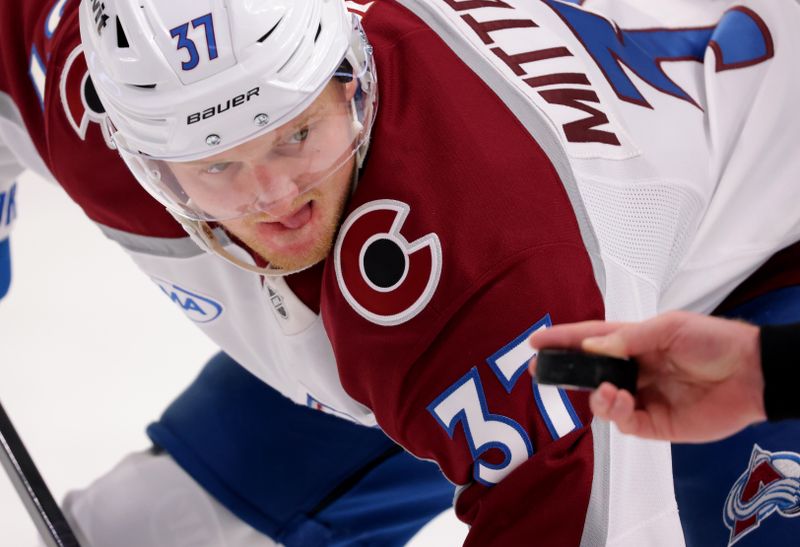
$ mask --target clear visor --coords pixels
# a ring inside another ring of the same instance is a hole
[[[230,220],[255,213],[271,213],[285,209],[300,196],[318,186],[340,170],[353,168],[354,154],[366,139],[369,128],[360,122],[366,110],[371,108],[370,99],[359,87],[358,79],[334,77],[312,104],[296,117],[276,128],[228,150],[192,161],[172,161],[156,159],[119,148],[120,153],[130,169],[147,191],[176,214],[195,220],[210,221]]]

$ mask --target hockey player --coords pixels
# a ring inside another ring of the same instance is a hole
[[[171,219],[145,200],[129,201],[127,210],[109,212],[107,192],[133,192],[121,176],[87,189],[83,181],[92,168],[51,147],[49,160],[68,187],[107,229],[168,292],[192,297],[187,307],[204,329],[249,370],[298,402],[317,404],[364,423],[378,422],[389,435],[420,458],[433,458],[460,488],[456,509],[471,526],[469,544],[541,545],[675,545],[683,541],[673,500],[668,446],[624,438],[591,420],[584,397],[521,382],[528,358],[526,336],[549,323],[594,318],[632,319],[652,315],[661,307],[680,306],[707,311],[779,249],[796,241],[800,227],[790,210],[765,229],[742,221],[743,211],[770,211],[799,197],[788,181],[798,169],[793,135],[775,140],[765,115],[798,87],[797,79],[781,67],[790,66],[798,4],[754,1],[731,11],[715,5],[693,25],[661,30],[642,12],[620,13],[615,25],[593,10],[560,1],[441,0],[368,3],[362,26],[348,21],[338,1],[257,3],[84,3],[81,11],[84,52],[100,102],[108,111],[107,133],[141,184],[211,253],[188,252]],[[768,142],[784,170],[772,171],[759,144]]]
[[[331,545],[404,545],[428,520],[452,504],[453,488],[434,464],[411,457],[375,428],[364,427],[330,415],[331,409],[307,392],[302,394],[305,385],[286,375],[266,356],[263,365],[300,406],[240,367],[229,355],[220,352],[148,431],[155,449],[131,455],[87,489],[70,493],[63,508],[84,545],[91,547],[165,547],[185,544],[236,547]],[[201,276],[208,263],[177,224],[136,184],[116,152],[108,147],[97,122],[103,118],[103,109],[93,93],[80,43],[77,0],[32,0],[24,3],[0,1],[0,23],[5,39],[0,53],[0,296],[8,289],[10,273],[7,235],[16,216],[17,185],[13,181],[24,166],[61,185],[100,227],[139,258],[160,259],[164,268],[176,267]],[[190,278],[163,272],[155,282],[194,321],[214,328],[226,318],[234,302],[214,291],[200,295]],[[265,290],[254,299],[250,293],[249,311],[243,317],[279,320],[280,299]],[[309,355],[287,355],[279,362],[302,369]],[[236,279],[222,275],[222,283],[236,283]],[[241,345],[233,353],[244,358]]]
[[[256,30],[225,33],[236,19],[205,5],[188,14],[175,8],[109,11],[121,22],[115,35],[83,25],[91,74],[110,116],[109,133],[136,177],[209,250],[246,270],[262,273],[264,285],[291,305],[293,297],[273,275],[293,273],[328,257],[320,273],[320,310],[347,393],[375,413],[381,428],[417,456],[436,460],[450,479],[462,487],[455,508],[472,527],[468,543],[522,544],[531,538],[552,545],[676,543],[682,541],[671,493],[668,447],[625,439],[591,422],[583,398],[523,383],[526,335],[552,322],[594,317],[643,317],[669,305],[709,310],[772,254],[797,239],[799,225],[793,214],[775,218],[767,230],[741,221],[745,207],[768,211],[797,197],[789,182],[765,167],[758,146],[774,136],[764,117],[798,82],[778,67],[790,66],[796,2],[716,6],[690,27],[655,28],[644,13],[619,11],[616,22],[567,2],[435,1],[370,4],[363,20],[366,36],[337,19],[331,3],[319,3],[315,17],[291,4],[273,3],[274,17]],[[797,173],[790,137],[769,143],[786,173]],[[331,405],[358,420],[372,418],[343,397]],[[374,127],[376,79],[380,84],[381,107]],[[137,51],[140,61],[130,63],[125,48]],[[530,492],[548,503],[530,506]],[[332,36],[350,38],[335,47]]]

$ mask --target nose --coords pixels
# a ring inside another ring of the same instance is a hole
[[[257,165],[254,169],[254,174],[257,185],[256,209],[269,212],[275,216],[279,217],[291,212],[291,204],[301,192],[297,184],[287,172],[271,169],[264,165]]]

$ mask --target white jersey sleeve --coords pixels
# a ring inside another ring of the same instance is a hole
[[[0,91],[0,184],[14,180],[25,168],[30,169],[49,181],[54,181],[55,179],[36,150],[32,140],[27,131],[17,106],[8,95]]]
[[[11,277],[11,262],[9,236],[17,215],[17,191],[16,178],[27,168],[31,168],[49,180],[54,179],[37,152],[30,137],[26,131],[17,107],[8,95],[0,92],[0,300],[8,293]]]

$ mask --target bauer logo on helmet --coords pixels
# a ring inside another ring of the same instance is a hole
[[[218,114],[222,114],[231,109],[242,105],[249,101],[254,97],[259,96],[260,86],[249,90],[245,93],[239,94],[223,103],[218,104],[214,107],[208,107],[199,112],[192,113],[187,118],[187,126],[215,116]]]

